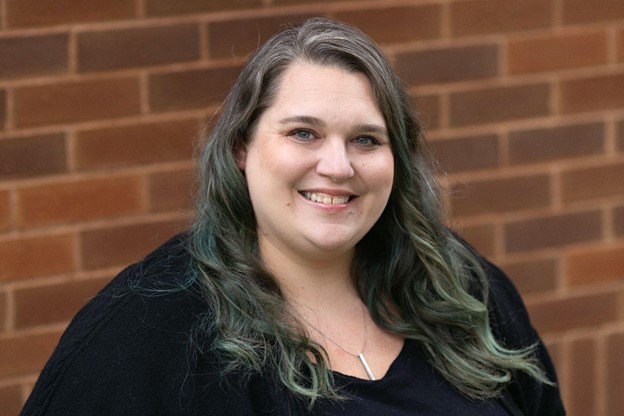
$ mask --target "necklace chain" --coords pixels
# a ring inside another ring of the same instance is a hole
[[[363,322],[364,330],[364,337],[362,346],[360,352],[356,354],[350,351],[344,347],[339,343],[330,337],[313,324],[302,315],[300,315],[303,320],[322,336],[329,341],[350,355],[358,359],[368,376],[370,380],[377,380],[372,372],[364,355],[364,351],[366,347],[368,338],[368,333],[366,316],[364,307],[362,309]]]

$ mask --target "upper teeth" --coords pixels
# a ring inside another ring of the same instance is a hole
[[[349,196],[332,196],[325,194],[321,194],[308,192],[304,192],[304,196],[309,199],[315,202],[318,202],[326,204],[343,204],[349,201]]]

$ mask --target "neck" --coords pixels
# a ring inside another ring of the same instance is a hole
[[[262,257],[265,263],[277,280],[287,300],[293,305],[305,305],[316,310],[342,304],[345,300],[358,298],[356,286],[351,274],[351,265],[353,257],[353,252],[321,258],[305,258],[301,256],[295,256],[291,253],[285,252],[270,244],[261,242],[260,247]]]

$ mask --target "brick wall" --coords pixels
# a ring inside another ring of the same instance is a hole
[[[189,216],[193,143],[202,122],[217,108],[247,53],[285,22],[319,14],[353,22],[381,43],[409,87],[429,126],[429,137],[447,175],[443,178],[456,226],[484,253],[504,267],[522,291],[534,321],[550,347],[559,369],[563,394],[571,415],[624,415],[624,173],[624,3],[620,0],[427,0],[350,1],[254,0],[0,0],[0,407],[6,415],[16,414],[68,320],[76,310],[123,266],[139,258],[171,234],[184,228]]]

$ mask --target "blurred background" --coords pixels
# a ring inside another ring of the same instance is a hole
[[[201,126],[216,111],[249,52],[281,26],[314,16],[327,16],[355,24],[381,44],[408,87],[428,129],[428,137],[445,173],[439,177],[448,191],[452,225],[479,250],[506,270],[523,294],[534,323],[548,345],[557,365],[563,395],[570,415],[616,416],[624,413],[624,0],[384,0],[0,0],[0,415],[16,415],[68,321],[85,302],[124,267],[187,226],[192,211],[193,153]]]

